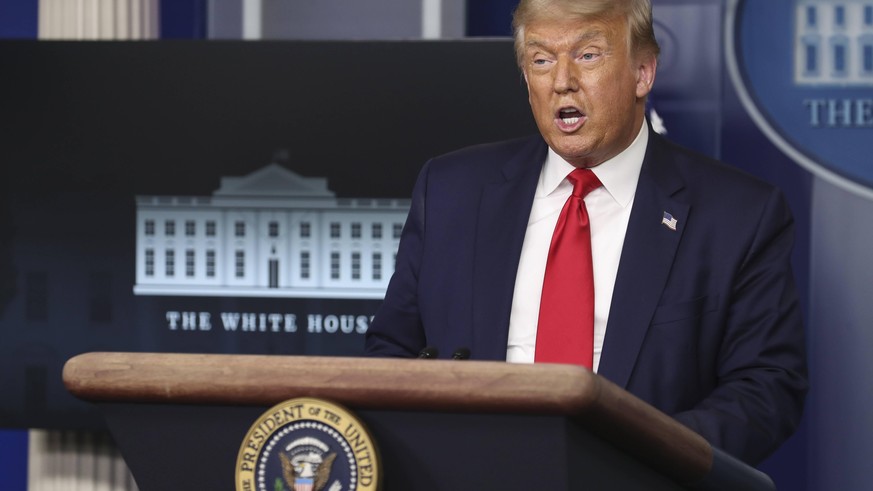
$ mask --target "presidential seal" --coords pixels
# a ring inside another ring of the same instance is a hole
[[[380,489],[381,470],[375,443],[362,423],[345,408],[322,400],[311,398],[297,398],[279,404],[265,412],[250,428],[241,446],[236,463],[235,480],[237,491],[373,491]]]

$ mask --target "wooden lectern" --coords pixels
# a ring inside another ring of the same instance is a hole
[[[475,490],[479,491],[550,490],[775,490],[769,477],[713,448],[700,436],[605,379],[579,366],[542,364],[524,365],[499,362],[285,356],[88,353],[70,359],[64,369],[64,382],[73,395],[98,404],[117,443],[142,491],[185,490],[233,491],[236,456],[248,429],[268,407],[295,397],[317,397],[349,407],[370,429],[381,452],[384,491]]]

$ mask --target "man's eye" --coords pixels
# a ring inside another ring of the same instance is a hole
[[[596,54],[594,53],[585,53],[580,57],[582,60],[589,61],[593,60],[596,58]]]
[[[533,62],[534,65],[545,65],[547,60],[543,59],[534,59]]]

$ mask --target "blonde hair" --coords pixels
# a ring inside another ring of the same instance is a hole
[[[654,35],[651,0],[521,0],[514,12],[512,25],[517,62],[520,67],[522,66],[524,50],[523,42],[525,25],[535,20],[553,18],[563,18],[569,16],[591,19],[601,19],[624,15],[627,19],[629,52],[633,54],[658,56],[660,49]]]

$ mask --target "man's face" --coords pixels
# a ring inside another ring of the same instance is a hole
[[[539,129],[550,148],[576,167],[593,167],[613,157],[630,145],[640,129],[643,119],[645,99],[654,79],[656,64],[655,57],[632,57],[628,46],[627,28],[623,17],[606,20],[585,20],[565,18],[558,20],[540,20],[529,23],[524,30],[523,72],[528,86],[530,106]]]

